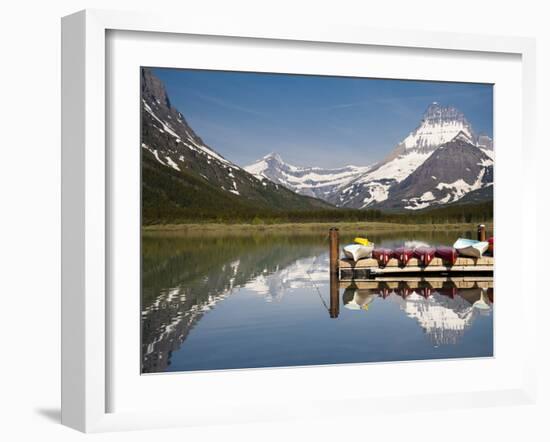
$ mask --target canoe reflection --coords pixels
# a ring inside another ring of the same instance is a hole
[[[345,288],[342,298],[344,307],[349,310],[360,310],[368,312],[375,299],[381,299],[399,305],[400,309],[410,318],[416,321],[428,336],[434,345],[455,344],[459,342],[466,330],[470,328],[478,315],[486,316],[492,314],[493,304],[493,295],[492,280],[470,281],[434,280],[436,281],[423,280],[419,281],[390,281],[378,282],[372,281],[352,283]]]
[[[369,306],[379,294],[371,290],[366,289],[362,290],[356,289],[348,289],[344,292],[343,299],[344,307],[351,310],[368,310]]]

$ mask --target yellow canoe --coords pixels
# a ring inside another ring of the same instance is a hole
[[[354,240],[355,243],[362,245],[367,246],[371,244],[369,240],[367,238],[357,237]]]

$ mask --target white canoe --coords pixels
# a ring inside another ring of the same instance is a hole
[[[361,259],[371,257],[374,248],[374,244],[366,246],[358,244],[349,244],[344,247],[343,250],[345,256],[350,259],[357,261]]]
[[[369,304],[378,296],[374,294],[369,290],[361,290],[357,289],[354,293],[353,299],[350,300],[346,303],[344,303],[344,307],[351,310],[368,310]]]
[[[454,243],[453,247],[457,250],[460,255],[469,257],[478,258],[480,257],[488,250],[489,244],[487,241],[480,241],[468,239],[460,238]]]
[[[487,294],[487,289],[481,289],[481,294],[479,300],[475,301],[473,305],[472,304],[473,307],[478,309],[479,310],[489,310],[492,308],[490,304],[489,298]]]

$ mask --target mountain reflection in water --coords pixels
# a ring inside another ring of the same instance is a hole
[[[473,282],[458,287],[452,283],[372,284],[353,283],[338,290],[338,306],[331,305],[327,244],[324,236],[266,235],[239,237],[143,238],[142,310],[142,373],[154,372],[380,361],[464,357],[492,356],[492,289],[487,282]],[[391,244],[408,238],[379,238],[377,242]]]
[[[478,284],[483,286],[485,281],[479,283],[471,281],[472,288],[463,289],[451,288],[432,289],[427,287],[419,288],[413,288],[407,287],[403,290],[392,291],[388,294],[386,290],[386,284],[380,283],[379,289],[359,289],[353,286],[345,290],[343,297],[344,306],[350,309],[367,310],[369,305],[378,297],[399,305],[400,309],[410,318],[416,321],[428,336],[434,345],[451,344],[457,344],[462,336],[471,326],[478,315],[488,316],[492,314],[492,288],[478,287]]]

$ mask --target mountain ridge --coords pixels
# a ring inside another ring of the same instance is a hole
[[[263,208],[274,210],[312,210],[332,207],[329,203],[308,196],[300,195],[285,187],[267,180],[260,180],[223,156],[206,144],[193,130],[180,111],[173,107],[163,83],[147,68],[142,68],[141,85],[141,136],[142,158],[142,182],[144,217],[160,217],[162,213],[173,214],[177,212],[207,209],[213,212],[217,210],[257,210]]]
[[[458,137],[487,156],[484,160],[493,164],[492,139],[486,135],[477,135],[463,113],[452,106],[442,106],[435,101],[428,106],[416,128],[397,144],[383,160],[372,165],[364,166],[349,165],[343,168],[327,169],[292,165],[284,162],[280,156],[273,153],[244,168],[252,173],[287,187],[298,193],[314,195],[339,207],[360,209],[369,208],[388,208],[399,209],[399,204],[395,203],[383,203],[390,198],[391,188],[397,188],[399,184],[420,167],[441,146],[454,140]],[[303,171],[308,171],[311,176],[314,171],[318,179],[304,182]],[[447,204],[434,198],[430,201],[423,201],[423,207],[438,204]],[[417,205],[403,204],[401,208],[407,207],[411,210],[418,210]],[[268,161],[273,157],[278,161]]]

